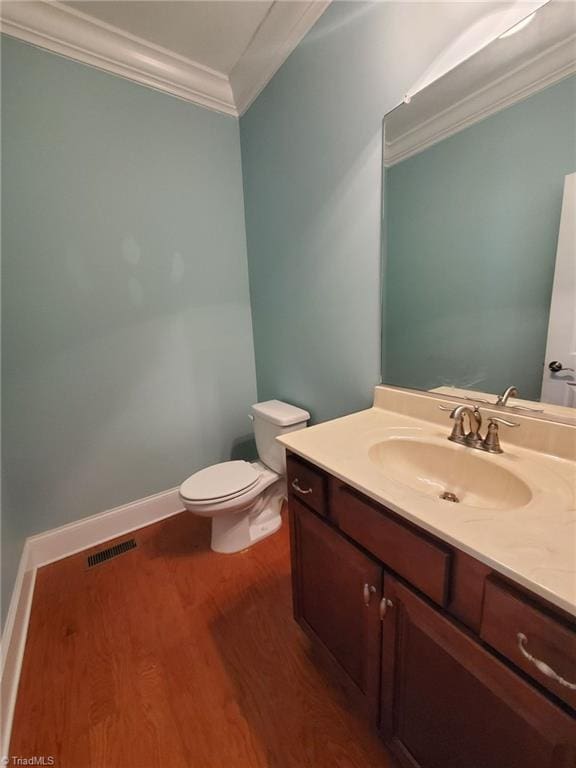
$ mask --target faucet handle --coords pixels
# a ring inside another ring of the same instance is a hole
[[[508,405],[507,407],[515,411],[522,411],[536,413],[544,413],[544,408],[533,408],[524,406],[516,405]]]
[[[450,406],[442,404],[443,405],[438,405],[438,409],[442,411],[450,412],[450,418],[454,418],[454,414],[456,413],[457,409],[464,406],[460,402]],[[475,412],[479,411],[478,406],[466,406]]]
[[[489,417],[487,434],[482,443],[482,449],[490,453],[495,454],[503,453],[502,449],[500,445],[498,425],[502,424],[509,427],[517,427],[521,425],[517,422],[513,422],[497,417]]]
[[[493,417],[488,418],[489,424],[502,424],[509,427],[518,427],[521,425],[517,422],[513,422],[499,417]]]

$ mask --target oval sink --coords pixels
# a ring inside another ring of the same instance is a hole
[[[470,507],[496,509],[510,509],[524,506],[533,498],[529,486],[515,474],[499,464],[491,457],[479,454],[476,450],[450,444],[446,445],[412,438],[392,437],[369,448],[369,458],[389,479],[403,484],[424,495],[441,499],[448,503],[457,501]]]

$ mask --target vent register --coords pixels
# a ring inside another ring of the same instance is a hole
[[[88,567],[90,568],[105,562],[137,547],[136,539],[130,539],[117,544],[88,556],[87,561]]]

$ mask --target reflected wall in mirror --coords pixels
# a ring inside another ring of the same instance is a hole
[[[382,313],[382,367],[384,383],[426,390],[447,387],[479,393],[491,401],[512,384],[522,399],[575,407],[576,398],[576,326],[576,5],[552,0],[516,33],[501,37],[387,115],[384,121],[384,185]]]

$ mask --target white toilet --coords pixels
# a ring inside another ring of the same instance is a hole
[[[179,493],[185,508],[198,515],[212,518],[211,549],[221,553],[233,553],[243,550],[260,540],[276,532],[281,526],[281,505],[286,493],[285,484],[285,449],[275,440],[276,436],[305,428],[310,417],[308,411],[277,400],[270,400],[252,406],[250,415],[253,425],[259,460],[253,463],[242,461],[229,461],[214,465],[193,474],[180,486]]]

